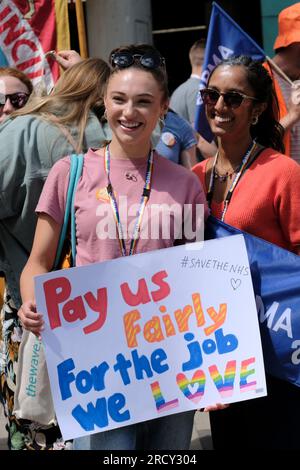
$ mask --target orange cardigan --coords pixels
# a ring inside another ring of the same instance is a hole
[[[300,166],[292,159],[269,148],[263,151],[252,164],[248,170],[243,174],[234,191],[224,219],[226,223],[293,252],[297,251],[300,246]],[[206,193],[208,189],[205,180],[207,160],[195,165],[193,170],[199,178]],[[212,201],[211,212],[217,219],[221,217],[224,202],[218,203]]]

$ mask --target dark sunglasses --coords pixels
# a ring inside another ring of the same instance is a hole
[[[241,105],[244,99],[258,100],[257,98],[246,95],[242,93],[233,91],[224,93],[210,88],[207,88],[200,90],[201,97],[205,105],[216,105],[221,95],[226,105],[227,106],[236,109]]]
[[[135,62],[139,62],[142,66],[148,69],[156,69],[160,67],[165,65],[165,58],[161,57],[159,53],[153,52],[148,52],[143,54],[132,54],[129,52],[123,51],[125,52],[117,52],[112,54],[110,60],[112,67],[126,68],[132,66]]]
[[[30,95],[22,92],[17,92],[19,93],[7,94],[7,95],[0,93],[0,107],[5,105],[5,104],[8,98],[10,100],[11,104],[15,109],[19,109],[23,107],[27,102]]]

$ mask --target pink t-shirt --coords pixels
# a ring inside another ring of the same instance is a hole
[[[206,200],[201,184],[196,176],[190,171],[160,156],[155,153],[150,197],[142,218],[140,233],[135,252],[141,253],[195,240],[195,230],[201,222],[201,210],[204,204],[204,218],[208,215]],[[75,198],[75,206],[77,249],[76,265],[79,266],[120,257],[121,253],[114,215],[106,189],[108,182],[104,164],[104,158],[90,148],[85,156],[82,175],[78,183]],[[110,179],[117,200],[126,246],[128,252],[144,186],[147,164],[147,159],[139,160],[111,159]],[[64,215],[69,178],[70,158],[66,157],[58,161],[51,170],[45,184],[35,212],[49,214],[57,223],[62,224]]]

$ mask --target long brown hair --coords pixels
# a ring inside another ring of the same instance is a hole
[[[110,74],[110,69],[106,62],[101,59],[95,58],[89,58],[81,61],[65,71],[56,84],[52,92],[49,96],[41,97],[34,97],[21,109],[13,113],[12,117],[35,114],[41,118],[58,126],[78,152],[82,152],[83,138],[90,110],[98,111],[100,108],[104,108],[103,100],[104,86]],[[69,131],[70,125],[76,125],[79,132],[78,142],[74,145],[74,141]]]

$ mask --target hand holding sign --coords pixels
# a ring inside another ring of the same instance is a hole
[[[222,408],[226,403],[263,396],[266,392],[257,316],[246,252],[243,238],[239,236],[205,243],[202,249],[196,244],[188,249],[189,266],[194,259],[193,269],[178,268],[186,255],[184,246],[138,255],[69,270],[53,272],[36,278],[37,310],[44,314],[46,326],[43,336],[53,396],[60,427],[66,439],[193,409],[205,407],[209,410]],[[231,276],[237,268],[244,280]]]

